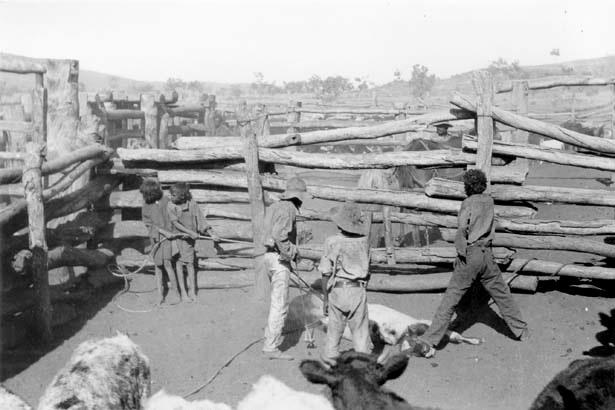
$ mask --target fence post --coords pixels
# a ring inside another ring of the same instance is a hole
[[[612,97],[611,106],[611,122],[610,126],[611,132],[611,138],[615,140],[615,82],[610,85]]]
[[[486,71],[481,71],[473,75],[473,83],[475,91],[478,96],[477,103],[477,120],[476,124],[478,140],[478,145],[476,157],[476,168],[482,170],[485,174],[487,178],[487,188],[489,191],[492,150],[494,130],[494,122],[492,116],[492,108],[494,100],[495,90],[492,75]]]
[[[250,113],[245,102],[237,111],[237,118],[240,129],[241,136],[244,142],[244,156],[246,164],[246,171],[248,190],[251,206],[251,213],[255,261],[254,276],[254,298],[259,303],[264,303],[268,295],[269,283],[264,264],[264,223],[265,209],[259,169],[258,148],[258,144],[256,134],[254,130],[253,124],[250,120]]]
[[[151,148],[159,148],[158,137],[158,107],[154,95],[150,93],[146,93],[141,95],[140,102],[140,107],[144,114],[144,138]]]
[[[29,247],[32,254],[32,269],[34,292],[34,304],[33,327],[38,337],[45,343],[52,341],[51,321],[52,317],[52,308],[50,298],[47,264],[47,246],[45,238],[45,229],[44,208],[42,198],[42,186],[41,169],[45,148],[44,142],[27,142],[24,162],[23,181],[24,192],[27,203],[27,208],[29,228]]]
[[[396,263],[394,252],[394,244],[392,236],[392,225],[390,217],[391,207],[389,206],[383,206],[383,215],[384,235],[386,251],[387,263],[389,265],[395,265]]]
[[[529,84],[527,80],[517,80],[513,81],[512,98],[512,102],[516,113],[527,117],[529,104]],[[514,143],[527,145],[529,141],[529,132],[515,128],[512,135],[512,142]],[[514,162],[521,165],[528,165],[528,160],[524,158],[516,158]]]
[[[207,134],[211,136],[215,136],[216,134],[215,116],[216,102],[216,95],[209,95],[208,99],[207,118]]]

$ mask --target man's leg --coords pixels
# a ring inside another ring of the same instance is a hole
[[[282,332],[288,311],[289,283],[289,279],[290,273],[288,268],[278,261],[278,254],[265,254],[265,261],[271,280],[271,302],[267,325],[265,331],[265,338],[263,351],[268,352],[277,351],[279,346],[282,342]]]
[[[346,324],[344,308],[344,296],[342,293],[345,289],[333,288],[329,295],[329,303],[327,331],[326,340],[322,358],[327,364],[332,365],[340,354],[339,347]]]
[[[354,288],[348,288],[349,297],[356,301],[355,303],[355,308],[349,312],[348,319],[348,324],[352,335],[353,345],[356,352],[371,353],[373,349],[373,345],[370,337],[367,298],[367,293],[365,287],[356,287]]]
[[[508,286],[505,282],[497,265],[493,257],[492,251],[489,247],[485,253],[487,267],[480,280],[484,287],[494,300],[500,311],[501,315],[514,335],[519,339],[527,329],[527,323],[523,320],[521,312],[512,295]]]
[[[456,307],[464,294],[471,286],[477,274],[482,267],[480,258],[479,251],[473,247],[468,247],[468,254],[465,261],[457,258],[454,271],[452,275],[448,286],[440,304],[436,311],[431,324],[425,333],[419,338],[425,341],[431,346],[437,346],[441,341],[447,330]]]

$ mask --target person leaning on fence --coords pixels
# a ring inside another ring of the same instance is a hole
[[[458,218],[458,228],[455,240],[457,255],[454,271],[441,302],[427,331],[419,338],[420,350],[419,354],[425,357],[435,356],[435,347],[440,343],[451,321],[452,316],[462,297],[472,286],[475,282],[479,282],[494,300],[503,318],[517,341],[529,338],[527,323],[523,321],[522,315],[509,290],[494,259],[492,248],[495,227],[494,218],[494,200],[485,192],[487,185],[486,175],[480,170],[473,169],[465,172],[463,177],[464,185],[467,197],[462,203]]]
[[[174,233],[183,235],[176,240],[179,253],[179,260],[175,263],[181,291],[191,302],[196,300],[197,288],[195,274],[195,267],[196,257],[194,245],[200,234],[209,236],[214,242],[218,242],[219,238],[212,232],[212,228],[206,221],[204,216],[197,203],[193,200],[187,183],[177,183],[172,185],[170,190],[171,196],[171,201],[168,205],[168,210],[170,221],[174,229]],[[184,285],[184,266],[186,267],[188,274],[187,286]]]
[[[340,208],[332,208],[331,217],[336,224],[340,232],[325,239],[323,254],[318,269],[322,275],[323,294],[325,294],[324,314],[329,317],[325,347],[321,357],[326,364],[333,365],[340,354],[339,347],[346,324],[349,326],[355,351],[366,353],[371,353],[372,345],[370,338],[366,287],[369,275],[369,248],[366,225],[363,221],[360,207],[355,202],[347,202]]]
[[[297,243],[296,216],[301,206],[306,199],[312,197],[307,191],[305,182],[299,178],[295,177],[288,180],[286,190],[280,195],[280,200],[267,207],[265,217],[265,230],[264,241],[266,249],[264,256],[264,265],[271,283],[271,296],[269,314],[264,337],[263,354],[270,359],[293,360],[293,357],[280,351],[279,347],[283,341],[282,333],[289,306],[289,290],[290,270],[296,266],[297,254]]]
[[[143,197],[142,214],[142,220],[147,228],[149,237],[151,242],[151,254],[155,267],[155,274],[159,296],[158,303],[159,305],[163,303],[165,299],[163,272],[163,267],[181,300],[181,294],[179,291],[178,282],[172,264],[172,260],[174,252],[172,227],[167,210],[169,199],[164,195],[159,183],[156,179],[148,178],[141,183],[140,190]]]

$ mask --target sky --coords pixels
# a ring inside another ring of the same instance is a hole
[[[321,76],[340,75],[351,78],[360,77],[377,84],[392,81],[394,70],[399,69],[404,79],[409,79],[414,64],[423,64],[433,73],[442,78],[486,66],[500,57],[510,61],[517,60],[523,65],[534,65],[605,56],[615,54],[615,0],[519,0],[511,1],[481,0],[394,0],[212,0],[206,1],[186,0],[164,1],[140,0],[106,1],[38,1],[0,0],[0,51],[34,57],[78,59],[81,68],[144,81],[164,81],[172,76],[186,81],[239,82],[254,82],[256,72],[263,73],[265,81],[280,84],[287,81],[304,80],[315,74]],[[554,47],[560,50],[560,57],[549,55]]]

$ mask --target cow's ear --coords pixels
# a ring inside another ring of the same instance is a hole
[[[318,361],[312,360],[305,360],[299,365],[300,370],[306,379],[311,382],[317,384],[325,384],[331,387],[333,387],[339,383],[340,376],[334,373],[330,370],[326,369],[323,364]]]
[[[378,380],[379,384],[384,384],[388,380],[396,379],[404,372],[407,366],[408,362],[408,356],[404,354],[397,354],[388,359],[382,366],[382,371]]]

